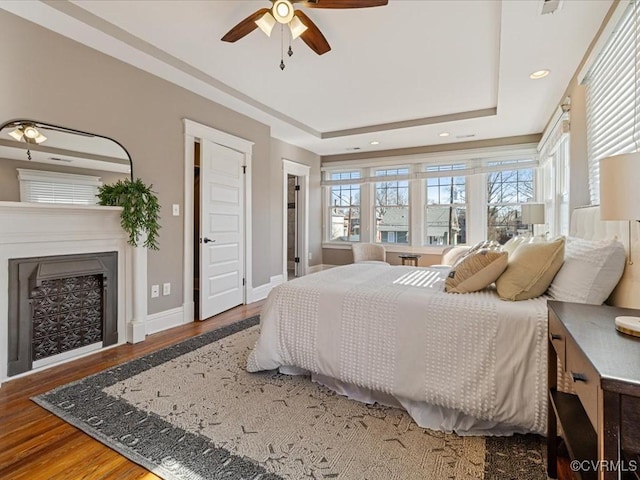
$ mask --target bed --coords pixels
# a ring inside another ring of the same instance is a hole
[[[355,400],[403,407],[421,427],[467,435],[503,435],[546,432],[547,326],[546,296],[518,302],[501,301],[493,288],[469,294],[449,294],[442,290],[448,267],[425,268],[376,264],[352,264],[323,271],[279,285],[270,294],[262,311],[260,336],[248,359],[247,369],[252,372],[277,369],[286,374],[310,374],[313,380]],[[600,222],[596,206],[574,212],[572,232],[592,239],[628,235],[624,222]],[[629,298],[628,292],[638,287],[632,271],[627,270],[613,296],[622,306]]]

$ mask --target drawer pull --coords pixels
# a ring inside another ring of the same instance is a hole
[[[579,373],[571,372],[571,375],[573,382],[587,382],[587,377],[583,374]]]
[[[562,338],[562,336],[561,335],[552,333],[551,336],[551,340],[561,340]]]

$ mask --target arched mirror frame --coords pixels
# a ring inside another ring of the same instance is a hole
[[[126,155],[129,162],[129,169],[131,182],[134,179],[133,172],[132,158],[127,149],[118,141],[110,137],[57,125],[28,119],[14,119],[3,123],[0,127],[0,131],[1,131],[8,127],[13,127],[17,128],[24,125],[31,125],[44,130],[50,130],[87,137],[91,137],[100,138],[114,143],[120,147]],[[21,148],[24,150],[30,150],[32,144],[20,141],[15,141],[16,144],[16,148]],[[86,154],[89,152],[74,151],[75,153]],[[58,147],[50,147],[53,148],[60,148]]]

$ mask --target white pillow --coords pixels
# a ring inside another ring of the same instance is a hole
[[[609,296],[617,284],[624,270],[626,258],[624,247],[620,241],[614,240],[591,241],[572,237],[568,237],[565,248],[565,262],[553,280],[549,288],[549,293],[552,298],[557,300],[590,304],[602,304]]]

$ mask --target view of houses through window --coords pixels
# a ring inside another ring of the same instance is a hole
[[[375,241],[379,243],[390,243],[405,244],[409,243],[409,180],[397,180],[395,181],[388,181],[376,182],[375,187]],[[374,174],[378,177],[400,175],[408,175],[409,168],[377,170]]]
[[[329,203],[327,237],[328,242],[357,242],[361,241],[412,246],[440,246],[466,244],[474,239],[489,239],[502,243],[519,234],[529,234],[531,226],[522,224],[521,205],[535,200],[535,159],[521,157],[513,160],[491,161],[480,163],[480,169],[469,163],[443,164],[416,164],[412,166],[355,168],[350,171],[326,171],[325,178]],[[469,232],[469,224],[475,225],[475,234]],[[476,223],[469,223],[472,216]]]
[[[425,232],[425,245],[454,245],[466,243],[466,177],[462,176],[432,177],[425,180],[426,186]],[[430,166],[426,167],[426,172],[440,172],[464,169],[464,164],[457,165],[437,166]]]
[[[341,184],[332,186],[330,192],[330,232],[329,237],[330,241],[360,241],[360,184]],[[360,178],[360,172],[356,171],[354,172],[347,172],[331,173],[330,180],[352,180]]]

